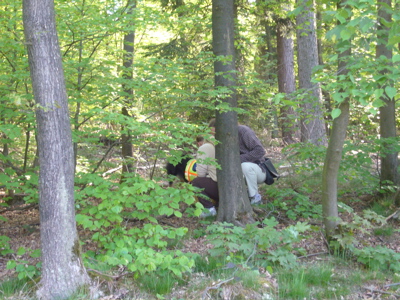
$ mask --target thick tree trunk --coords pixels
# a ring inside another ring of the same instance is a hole
[[[42,258],[42,275],[38,292],[38,297],[42,299],[65,299],[72,295],[81,286],[89,283],[89,278],[82,263],[78,236],[76,227],[74,199],[74,158],[67,98],[60,52],[54,17],[54,4],[52,0],[24,0],[24,27],[34,95],[37,106],[36,114],[38,127],[38,142],[40,167],[39,184],[39,201],[41,230]]]
[[[391,0],[383,0],[379,2],[378,11],[378,26],[377,37],[379,42],[376,48],[376,57],[379,58],[383,56],[387,58],[388,64],[391,64],[392,56],[392,51],[388,46],[388,37],[390,28],[384,25],[386,22],[390,24],[392,18],[391,14],[388,10],[391,6]],[[400,182],[398,171],[398,152],[394,151],[393,146],[383,142],[383,146],[381,158],[381,170],[380,179],[382,184],[385,185],[387,181],[389,181],[396,185]],[[380,135],[382,139],[389,138],[395,138],[396,134],[395,103],[394,99],[385,94],[381,98],[384,104],[380,109]],[[388,81],[382,88],[384,89],[387,87],[393,86],[393,82]],[[382,70],[381,74],[386,74],[389,70]]]
[[[293,29],[293,25],[289,19],[281,20],[277,20],[277,43],[278,65],[278,85],[280,93],[285,93],[287,99],[290,99],[290,95],[295,91],[296,87],[294,65],[294,44],[293,39],[289,36],[291,35],[290,31]],[[281,108],[281,121],[282,139],[285,144],[291,144],[295,142],[295,130],[297,127],[295,123],[295,112],[293,107],[288,105]]]
[[[220,142],[216,147],[216,158],[222,169],[217,171],[219,194],[220,200],[219,205],[218,220],[232,223],[238,225],[243,225],[250,222],[254,222],[252,215],[252,210],[247,193],[241,168],[237,123],[237,112],[231,111],[216,114],[216,139]],[[213,50],[214,54],[217,58],[214,64],[215,80],[215,84],[216,88],[223,87],[228,87],[231,91],[229,96],[220,99],[232,108],[237,107],[237,103],[236,92],[234,88],[236,83],[235,64],[234,31],[234,11],[233,0],[213,0],[212,19],[213,41]]]
[[[322,197],[323,217],[326,235],[328,242],[336,230],[339,220],[338,214],[337,193],[338,186],[337,181],[338,175],[346,133],[349,121],[350,112],[349,111],[350,106],[348,97],[338,106],[341,111],[340,116],[334,119],[324,164],[322,183]],[[341,42],[340,48],[347,48],[338,54],[338,76],[346,75],[349,71],[346,67],[346,60],[351,54],[351,45],[347,41]]]
[[[327,141],[322,110],[322,95],[320,85],[312,82],[312,69],[318,65],[318,57],[317,42],[315,26],[315,15],[313,11],[313,2],[306,0],[298,0],[298,5],[302,5],[303,9],[296,19],[298,29],[297,32],[298,54],[298,68],[299,88],[303,90],[304,96],[302,106],[303,108],[301,120],[301,142],[310,142],[315,145],[326,145]]]

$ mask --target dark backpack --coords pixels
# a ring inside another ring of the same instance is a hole
[[[265,169],[266,177],[266,178],[264,182],[269,185],[272,185],[274,182],[275,177],[277,180],[281,177],[280,176],[276,169],[269,158],[265,158],[265,160],[262,164],[261,166],[264,171]]]

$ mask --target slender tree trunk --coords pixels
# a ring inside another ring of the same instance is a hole
[[[324,164],[322,183],[322,198],[323,216],[327,240],[329,241],[334,233],[337,227],[339,219],[338,216],[337,193],[338,186],[337,181],[340,164],[341,163],[343,147],[350,116],[349,107],[350,107],[348,97],[338,106],[341,111],[340,116],[334,119]],[[338,54],[338,76],[346,76],[348,72],[346,59],[351,56],[351,46],[349,41],[342,41],[340,45],[340,49],[347,48]],[[340,3],[338,7],[340,10]]]
[[[278,85],[280,93],[285,93],[287,99],[290,99],[292,93],[295,91],[296,87],[294,65],[294,44],[293,39],[289,36],[291,35],[290,31],[293,30],[293,25],[289,19],[279,19],[277,22],[277,43],[278,65]],[[295,112],[293,106],[288,105],[281,108],[281,121],[282,139],[285,144],[291,144],[295,142],[295,131],[297,127],[295,120]]]
[[[378,26],[377,37],[379,42],[376,47],[376,56],[378,59],[382,56],[387,59],[387,64],[391,66],[392,54],[392,50],[388,44],[389,27],[385,26],[385,22],[390,23],[392,20],[392,16],[389,10],[392,7],[391,0],[381,0],[378,5]],[[380,179],[382,184],[387,185],[387,181],[391,182],[395,185],[399,185],[398,162],[398,152],[395,151],[393,146],[384,142],[382,145],[383,146],[381,158],[381,170]],[[396,133],[395,102],[393,98],[384,93],[380,99],[385,103],[380,109],[380,135],[382,139],[389,138],[396,138]],[[389,79],[386,84],[381,88],[393,87],[393,83]],[[380,72],[383,76],[389,72],[386,68]]]
[[[133,28],[129,33],[124,36],[123,76],[125,82],[123,87],[125,95],[125,101],[126,105],[122,109],[122,114],[127,118],[131,117],[128,111],[128,104],[131,103],[133,96],[133,88],[132,90],[131,85],[133,78],[133,72],[132,68],[134,57],[134,45],[135,31]],[[121,136],[122,152],[123,164],[122,173],[129,173],[133,172],[133,165],[132,161],[133,153],[132,137],[130,131],[123,127]],[[127,13],[132,20],[132,15],[135,8],[136,8],[136,4],[135,0],[128,0],[128,8]]]
[[[330,95],[328,91],[324,89],[322,89],[322,96],[324,107],[326,111],[332,111],[332,106],[331,104],[332,100]],[[324,50],[323,45],[321,38],[317,37],[318,57],[318,61],[321,66],[325,64],[323,58],[323,54]],[[316,15],[317,17],[317,31],[319,32],[323,32],[323,28],[321,27],[322,21],[323,23],[321,12],[320,14],[319,8]],[[328,124],[330,124],[332,120],[331,116],[329,114],[325,116],[326,123],[325,121],[325,127],[327,135],[330,136],[330,128]]]
[[[303,7],[302,12],[297,16],[296,20],[298,29],[297,32],[298,54],[298,69],[299,87],[304,93],[304,97],[302,105],[303,109],[301,120],[301,142],[310,142],[315,145],[326,145],[327,141],[322,110],[322,97],[320,85],[312,82],[312,69],[318,65],[318,57],[317,42],[315,26],[315,15],[313,11],[314,3],[307,0],[298,0],[298,4]]]
[[[248,198],[241,167],[237,124],[237,113],[233,111],[216,113],[216,139],[220,142],[216,147],[216,158],[221,167],[217,172],[220,203],[219,201],[218,221],[224,221],[239,225],[243,225],[250,222],[254,222],[252,215],[252,209]],[[230,95],[220,100],[226,103],[232,108],[237,107],[237,101],[235,87],[236,82],[235,63],[234,32],[234,11],[233,0],[213,0],[212,11],[213,49],[214,54],[217,58],[214,64],[215,80],[215,88],[226,87],[230,89]]]
[[[23,6],[24,14],[24,26],[34,97],[37,104],[36,116],[38,127],[38,141],[40,168],[39,179],[39,192],[40,226],[42,250],[42,276],[37,294],[40,299],[65,299],[72,295],[80,287],[89,283],[89,279],[81,259],[80,247],[75,218],[74,193],[74,158],[67,98],[61,57],[56,29],[54,11],[54,4],[52,0],[24,0]]]

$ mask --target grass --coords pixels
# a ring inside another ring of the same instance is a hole
[[[17,278],[10,278],[0,283],[0,299],[11,297],[16,295],[20,295],[27,294],[33,285],[26,279],[20,280]]]
[[[332,256],[326,257],[322,260],[300,264],[297,268],[293,269],[280,268],[273,271],[269,277],[260,269],[253,269],[237,266],[227,269],[223,267],[224,260],[202,257],[198,256],[196,260],[196,268],[181,279],[177,279],[172,273],[165,272],[161,274],[154,273],[141,276],[137,278],[127,277],[117,282],[103,282],[102,290],[110,289],[105,294],[118,294],[118,290],[130,289],[129,297],[123,299],[197,299],[206,293],[212,299],[219,299],[221,294],[229,292],[237,296],[228,299],[269,299],[273,300],[308,299],[355,299],[354,295],[360,292],[363,286],[373,284],[377,286],[387,284],[388,280],[398,283],[400,275],[360,268],[357,264],[351,264],[346,260]],[[33,286],[24,281],[11,279],[0,284],[0,299],[34,299]],[[87,299],[88,291],[80,290],[71,299]],[[389,291],[394,294],[398,293],[398,287],[394,287]],[[176,296],[179,290],[180,296]]]
[[[276,276],[278,280],[279,291],[274,299],[352,299],[354,293],[360,290],[362,286],[367,285],[372,282],[376,285],[380,282],[384,284],[386,279],[390,279],[392,275],[394,281],[396,274],[391,274],[365,269],[361,269],[354,265],[349,264],[348,260],[344,260],[332,257],[328,261],[315,263],[311,265],[306,264],[294,270],[281,269],[277,271]]]
[[[184,284],[184,280],[176,278],[171,272],[164,272],[160,274],[155,273],[147,274],[139,277],[136,280],[140,287],[141,287],[146,291],[153,294],[164,295],[170,293],[174,287]]]
[[[387,226],[383,227],[374,229],[374,235],[379,236],[384,236],[389,237],[393,235],[395,230],[392,226]]]

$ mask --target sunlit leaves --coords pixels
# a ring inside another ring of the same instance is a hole
[[[397,92],[396,88],[395,88],[391,86],[386,86],[385,88],[385,92],[387,96],[391,99],[395,97],[397,93]]]
[[[334,119],[340,116],[341,112],[342,111],[338,108],[336,108],[332,110],[331,115],[332,119]]]

